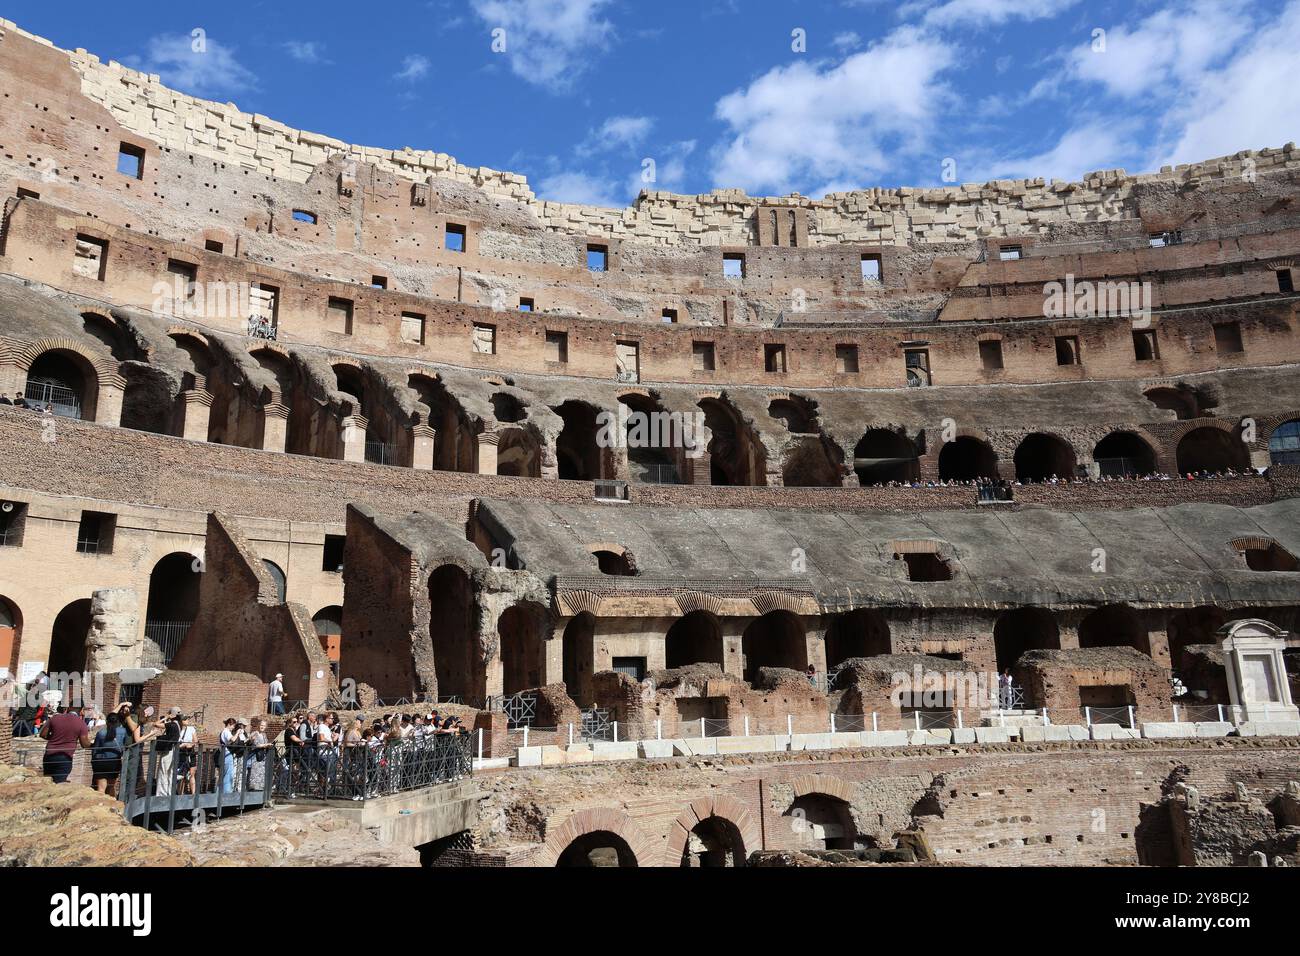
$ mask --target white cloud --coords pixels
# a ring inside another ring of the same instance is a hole
[[[1141,163],[1142,157],[1135,154],[1134,140],[1141,128],[1138,119],[1121,120],[1093,118],[1082,122],[1064,133],[1052,148],[1037,153],[997,157],[983,156],[964,170],[960,164],[957,171],[958,179],[964,182],[984,182],[995,179],[1045,178],[1078,181],[1085,173],[1124,166],[1136,162]],[[1136,167],[1129,172],[1139,172]]]
[[[859,34],[853,31],[847,31],[835,35],[832,41],[832,46],[842,53],[857,48],[861,45],[861,38]]]
[[[810,180],[865,185],[889,166],[889,153],[915,151],[926,142],[934,119],[950,95],[938,77],[957,62],[956,46],[905,26],[837,65],[797,63],[772,69],[745,88],[726,95],[716,103],[715,114],[730,127],[727,141],[715,146],[713,175],[716,183],[758,191],[789,191]]]
[[[233,49],[208,36],[195,37],[189,34],[154,36],[149,40],[147,54],[125,58],[127,64],[144,72],[159,74],[166,85],[193,95],[212,98],[257,88],[257,77],[237,60]]]
[[[427,57],[418,54],[408,56],[403,59],[401,69],[393,75],[394,79],[405,82],[414,82],[426,76],[431,68],[431,64]]]
[[[997,26],[1012,20],[1030,21],[1055,17],[1076,4],[1079,0],[947,0],[926,10],[922,19],[928,25],[938,27],[971,26]]]
[[[284,48],[294,60],[302,63],[327,65],[331,62],[325,57],[325,45],[317,41],[306,41],[290,40],[283,44]]]
[[[679,192],[684,188],[687,175],[687,162],[697,148],[697,142],[693,139],[670,144],[661,149],[651,149],[630,179],[628,186],[629,194],[635,196],[643,189],[654,191]],[[647,167],[644,163],[645,159],[651,160],[654,165]],[[653,172],[653,179],[647,182],[646,177],[649,172]]]
[[[608,118],[598,129],[591,130],[585,140],[576,150],[581,154],[587,154],[624,149],[634,149],[646,139],[655,123],[653,118],[641,116],[617,116]]]
[[[626,204],[618,195],[618,187],[616,183],[589,173],[575,170],[554,173],[543,178],[537,186],[537,195],[544,200],[597,206],[616,207]]]
[[[1066,73],[1074,79],[1101,84],[1111,95],[1133,97],[1164,88],[1171,83],[1184,84],[1198,81],[1207,69],[1222,61],[1252,29],[1248,3],[1241,0],[1200,0],[1192,3],[1175,4],[1160,10],[1131,28],[1124,25],[1105,28],[1104,51],[1094,51],[1091,39],[1067,54]]]
[[[575,80],[609,47],[614,37],[614,25],[602,15],[612,0],[471,0],[474,13],[491,30],[504,29],[505,50],[499,54],[507,58],[512,71],[521,78],[555,92],[562,92],[571,88]]]

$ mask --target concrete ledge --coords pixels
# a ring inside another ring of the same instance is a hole
[[[688,738],[673,740],[674,754],[682,756],[717,755],[717,738]]]
[[[627,742],[593,742],[591,746],[593,761],[598,762],[604,761],[637,759],[639,749],[637,741]]]
[[[1019,729],[1010,727],[981,727],[973,729],[975,740],[979,744],[1007,743],[1011,740],[1013,730]],[[956,742],[956,734],[953,741]]]
[[[1194,725],[1196,728],[1196,737],[1201,738],[1225,737],[1232,734],[1235,728],[1233,724],[1229,722],[1198,722]]]
[[[1037,726],[1025,725],[1020,728],[1021,735],[1020,739],[1025,742],[1038,742],[1086,740],[1090,739],[1089,730],[1086,726],[1076,725],[1041,725]]]
[[[1300,721],[1246,721],[1237,726],[1238,735],[1244,737],[1267,736],[1300,736]]]
[[[518,767],[539,767],[543,765],[542,747],[539,746],[535,747],[520,747],[518,751],[515,765]]]
[[[938,730],[917,730],[907,731],[909,743],[920,746],[952,744],[953,738],[951,729],[940,729]]]
[[[860,735],[862,739],[861,745],[865,747],[889,747],[906,746],[909,742],[908,731],[896,730],[898,731],[871,731],[865,732]]]
[[[713,738],[716,742],[716,752],[720,754],[743,753],[764,753],[777,751],[776,738],[770,735],[756,735],[747,737],[723,737]]]
[[[1118,724],[1102,723],[1096,723],[1091,726],[1092,740],[1109,740],[1140,739],[1142,731],[1138,728],[1129,728]]]
[[[971,744],[976,742],[975,728],[955,728],[951,730],[952,736],[952,743],[957,744]]]
[[[1197,734],[1196,725],[1192,723],[1172,722],[1142,722],[1141,727],[1141,736],[1148,739],[1168,739],[1195,738]]]
[[[646,759],[666,759],[674,756],[674,740],[647,740],[640,742],[640,756]]]

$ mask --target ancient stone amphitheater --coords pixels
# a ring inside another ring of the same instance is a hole
[[[774,198],[646,192],[627,210],[540,201],[521,175],[465,166],[443,153],[356,146],[167,89],[154,77],[53,45],[0,19],[0,391],[37,408],[0,407],[0,668],[25,681],[40,671],[105,673],[107,693],[224,716],[265,712],[267,680],[282,671],[291,703],[446,701],[475,725],[485,799],[478,827],[429,846],[428,860],[501,864],[571,862],[610,853],[626,864],[741,862],[756,850],[895,848],[900,832],[922,833],[935,859],[985,864],[1171,860],[1175,841],[1151,810],[1181,782],[1222,797],[1237,783],[1282,792],[1300,753],[1283,724],[1242,734],[1219,640],[1225,624],[1246,619],[1293,647],[1300,596],[1300,326],[1300,153],[1290,144],[1137,176],[1111,169],[1075,182],[1033,180]],[[898,673],[1012,673],[1016,700],[892,701]],[[646,440],[642,423],[678,425]]]

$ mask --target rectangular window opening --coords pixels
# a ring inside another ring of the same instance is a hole
[[[1081,359],[1078,340],[1077,336],[1056,336],[1055,341],[1056,358],[1058,366],[1068,366],[1081,364]]]
[[[709,342],[695,341],[693,345],[693,369],[699,371],[714,371],[716,367],[715,362],[715,343]]]
[[[855,374],[859,372],[859,354],[857,345],[837,345],[835,349],[836,365],[836,372],[842,374]]]
[[[467,231],[465,225],[446,223],[445,247],[449,252],[462,253],[466,251],[466,245]]]
[[[424,344],[425,330],[425,315],[409,312],[403,312],[401,316],[400,337],[402,342],[413,344]]]
[[[1220,353],[1227,354],[1242,353],[1244,349],[1240,325],[1236,321],[1214,324],[1214,331],[1216,350]]]
[[[353,330],[354,303],[350,299],[335,297],[329,297],[327,305],[327,313],[326,324],[327,330],[338,334],[351,335]]]
[[[587,245],[587,265],[589,270],[595,272],[603,272],[608,271],[609,257],[608,247],[604,245]]]
[[[743,279],[746,275],[746,255],[739,253],[729,253],[723,255],[723,274],[725,278]]]
[[[327,534],[324,541],[322,571],[329,573],[342,573],[344,569],[345,536]]]
[[[558,331],[547,331],[545,337],[545,361],[553,363],[568,363],[568,336],[566,332]]]
[[[871,283],[878,283],[882,281],[882,260],[880,254],[864,254],[861,258],[861,274],[864,281]]]
[[[1004,368],[1002,344],[1001,340],[987,340],[979,342],[979,352],[982,366],[985,371],[992,371],[999,370]]]
[[[784,344],[765,344],[764,349],[764,366],[766,372],[780,374],[786,372],[786,354]]]
[[[117,171],[121,174],[139,180],[143,178],[145,152],[143,148],[126,143],[120,143],[117,164]]]
[[[103,282],[106,272],[108,243],[104,240],[80,234],[76,236],[73,269],[77,275]]]
[[[112,550],[112,542],[115,525],[115,515],[91,511],[83,511],[79,523],[76,549],[78,553],[89,554],[109,554]]]

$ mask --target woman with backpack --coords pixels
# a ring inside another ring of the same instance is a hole
[[[92,746],[91,762],[92,768],[92,785],[100,793],[116,797],[122,766],[123,753],[128,740],[128,730],[121,722],[118,713],[109,713],[106,718],[105,725],[96,732]]]

